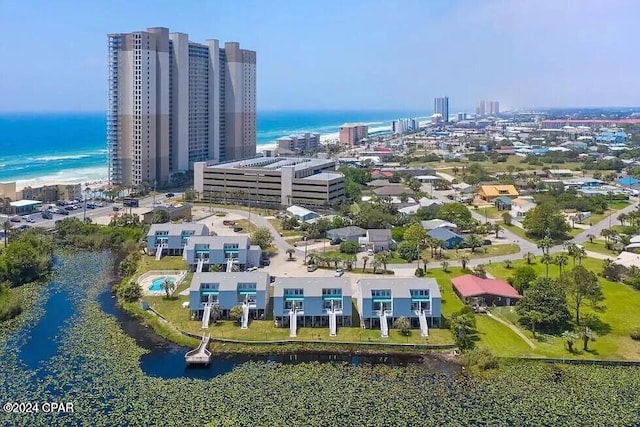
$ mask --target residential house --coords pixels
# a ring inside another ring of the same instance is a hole
[[[455,293],[465,302],[477,306],[495,305],[500,306],[510,306],[515,304],[522,296],[506,281],[497,279],[484,279],[471,274],[468,274],[451,279]]]
[[[416,214],[420,208],[428,208],[434,206],[439,206],[444,205],[442,201],[435,199],[430,199],[426,197],[422,197],[418,202],[418,204],[408,206],[398,209],[398,213],[402,215],[407,215]]]
[[[328,230],[326,232],[326,237],[334,241],[340,240],[341,241],[350,241],[358,243],[359,239],[366,236],[366,230],[362,228],[355,226],[348,226],[346,227]]]
[[[246,272],[240,273],[218,272],[204,272],[202,273],[194,273],[189,290],[189,308],[193,319],[201,320],[205,312],[205,304],[211,304],[218,305],[223,319],[229,319],[231,309],[246,302],[249,309],[249,318],[256,319],[264,318],[266,308],[269,297],[269,275],[265,272]]]
[[[502,196],[506,196],[510,198],[515,198],[519,196],[519,194],[514,185],[504,185],[497,184],[493,185],[482,185],[478,187],[477,193],[480,198],[488,202],[493,202],[494,199]]]
[[[507,210],[505,211],[511,210],[512,206],[512,200],[510,197],[506,196],[500,196],[493,199],[494,206],[499,210]]]
[[[302,222],[311,222],[316,219],[320,217],[320,214],[300,206],[294,205],[287,208],[285,211],[293,217]]]
[[[631,268],[632,266],[636,267],[640,265],[640,254],[630,252],[625,250],[619,254],[617,258],[613,261],[615,264],[620,265],[627,268]]]
[[[441,312],[441,294],[436,280],[431,278],[401,278],[397,277],[390,279],[361,279],[357,282],[358,296],[358,305],[360,312],[361,325],[368,328],[379,328],[382,321],[392,320],[388,326],[392,326],[399,317],[406,317],[414,328],[419,326],[419,317],[423,311],[429,327],[440,326]]]
[[[157,257],[163,255],[178,256],[183,255],[183,251],[189,238],[193,236],[209,236],[209,230],[204,224],[194,223],[185,223],[177,224],[165,223],[163,224],[152,224],[147,234],[147,253],[151,255],[155,254]]]
[[[274,282],[273,305],[273,317],[278,327],[291,327],[292,315],[295,315],[297,326],[308,327],[329,327],[329,314],[333,311],[336,315],[336,322],[338,326],[351,326],[352,306],[352,290],[350,278],[345,277],[278,277]]]
[[[248,236],[193,236],[187,240],[187,243],[184,249],[184,256],[187,264],[197,271],[199,262],[202,264],[201,269],[211,271],[217,264],[221,271],[243,271],[250,267],[256,266],[260,266],[262,251],[260,247],[256,245],[251,245],[250,240]]]
[[[465,241],[464,237],[444,227],[439,227],[428,231],[426,236],[442,241],[444,249],[454,249],[459,247]]]
[[[527,212],[537,206],[532,196],[522,196],[512,200],[512,203],[510,213],[511,216],[516,219],[523,218]]]
[[[403,184],[397,183],[390,183],[388,179],[376,179],[367,183],[368,188],[369,187],[382,187],[394,185],[401,185]]]
[[[391,171],[383,171],[379,169],[375,169],[371,171],[371,179],[374,180],[383,179],[387,179],[393,176],[395,174]]]
[[[421,221],[421,224],[424,229],[428,231],[438,228],[444,228],[454,232],[458,231],[457,225],[448,221],[437,219],[429,220]]]
[[[368,229],[366,233],[365,237],[359,238],[359,243],[374,251],[374,252],[387,251],[391,249],[395,246],[394,242],[391,236],[391,229]]]
[[[413,194],[412,190],[407,187],[403,185],[391,185],[384,187],[380,187],[373,190],[372,191],[376,196],[380,196],[399,197],[404,194],[408,196]]]

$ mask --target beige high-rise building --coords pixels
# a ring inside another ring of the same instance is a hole
[[[344,123],[339,129],[339,139],[341,144],[346,145],[356,145],[361,142],[361,140],[368,138],[368,126],[364,124],[360,123],[352,124]]]
[[[190,42],[186,33],[169,33],[168,28],[150,28],[146,31],[108,35],[109,64],[107,130],[109,179],[112,184],[130,186],[168,182],[171,173],[192,169],[195,162],[206,161],[218,162],[253,157],[256,152],[256,52],[242,49],[238,43],[226,43],[222,49],[217,40],[207,40],[205,44]]]

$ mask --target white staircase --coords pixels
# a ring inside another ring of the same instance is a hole
[[[386,313],[383,309],[381,312],[380,319],[380,323],[381,337],[384,338],[388,338],[388,330],[387,315]]]
[[[201,258],[198,261],[196,271],[197,273],[201,273],[203,268],[204,260],[205,259]]]
[[[212,306],[211,303],[206,303],[205,306],[202,321],[202,328],[206,330],[209,326]]]
[[[294,339],[297,335],[297,318],[295,310],[291,310],[289,314],[290,322],[290,337]]]
[[[421,337],[428,337],[428,326],[426,316],[426,314],[424,310],[420,310],[417,314],[418,314],[419,318]]]
[[[186,245],[183,249],[183,251],[182,256],[185,261],[187,258]]]
[[[336,335],[337,324],[337,320],[335,311],[331,310],[329,313],[329,327],[330,337],[335,337]]]
[[[241,324],[241,329],[248,329],[249,306],[247,302],[244,302],[242,306],[243,311],[242,315]]]
[[[164,244],[159,244],[157,248],[155,258],[156,260],[160,260],[162,256],[162,252],[164,247]]]
[[[226,272],[229,272],[238,271],[237,265],[236,261],[238,260],[234,258],[229,258],[228,257],[227,262]]]

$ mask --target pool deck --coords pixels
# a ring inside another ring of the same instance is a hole
[[[144,274],[139,278],[137,282],[141,289],[143,295],[157,296],[166,294],[164,290],[150,290],[149,288],[152,284],[153,280],[166,277],[169,278],[174,279],[175,289],[179,286],[186,276],[187,271],[151,271]]]

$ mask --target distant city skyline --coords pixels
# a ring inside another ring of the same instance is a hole
[[[640,61],[631,54],[631,41],[640,37],[640,30],[634,21],[640,13],[640,1],[614,0],[607,2],[558,2],[554,0],[423,1],[409,0],[392,2],[357,0],[342,3],[313,0],[302,2],[275,0],[267,4],[259,1],[158,3],[117,0],[107,3],[89,3],[72,0],[54,2],[0,0],[0,23],[11,38],[1,45],[0,111],[106,111],[107,105],[105,34],[157,26],[169,27],[173,31],[189,33],[194,40],[204,40],[212,35],[221,40],[234,40],[258,53],[263,63],[258,69],[257,110],[414,110],[431,112],[434,98],[448,94],[451,114],[474,111],[478,99],[500,100],[500,109],[627,106],[638,104],[640,88],[635,82],[640,72]]]

